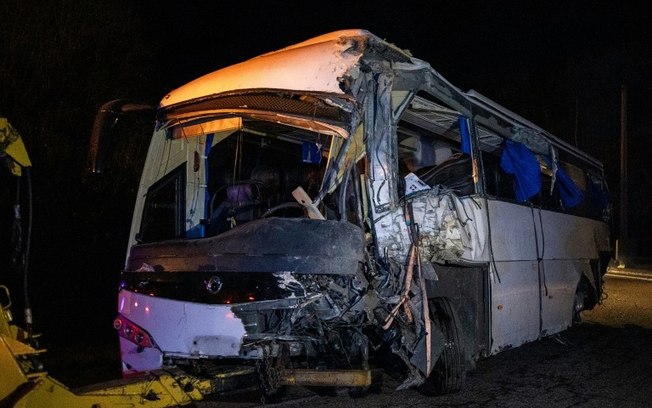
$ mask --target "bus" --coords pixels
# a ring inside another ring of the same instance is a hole
[[[601,162],[478,92],[457,89],[425,61],[367,31],[356,29],[332,32],[210,73],[166,94],[155,109],[117,99],[102,106],[96,118],[90,149],[94,171],[101,171],[116,119],[136,111],[153,112],[155,123],[135,203],[126,259],[121,275],[114,326],[119,336],[123,376],[135,376],[170,366],[214,378],[218,392],[255,380],[266,395],[273,395],[289,384],[363,389],[371,384],[371,370],[391,356],[404,380],[399,388],[426,387],[439,394],[459,391],[478,360],[563,331],[581,319],[581,312],[600,303],[605,271],[612,255],[609,194]]]

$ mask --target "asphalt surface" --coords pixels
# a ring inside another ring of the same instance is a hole
[[[612,327],[639,326],[643,328],[652,329],[652,266],[648,267],[628,268],[619,269],[615,268],[610,269],[605,279],[603,303],[592,310],[583,312],[583,320]]]

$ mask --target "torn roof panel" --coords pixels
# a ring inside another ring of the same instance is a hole
[[[364,53],[372,49],[394,59],[409,61],[409,53],[389,44],[365,30],[342,30],[323,35],[283,49],[258,56],[238,64],[227,67],[201,77],[168,93],[159,104],[161,108],[229,91],[261,88],[272,89],[298,89],[308,92],[323,92],[341,94],[345,93],[340,87],[341,80],[357,63]]]

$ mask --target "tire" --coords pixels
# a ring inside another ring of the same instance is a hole
[[[444,337],[445,345],[430,375],[427,379],[428,384],[432,387],[435,393],[439,395],[453,393],[460,391],[465,381],[466,373],[463,344],[457,316],[454,308],[448,299],[444,298],[434,298],[429,301],[430,315],[432,321],[441,331]]]
[[[590,285],[585,277],[582,277],[579,282],[577,286],[574,298],[572,314],[572,323],[576,324],[581,322],[581,311],[592,309],[595,303],[592,304],[589,293]]]

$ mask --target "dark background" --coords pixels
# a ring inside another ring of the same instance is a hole
[[[577,1],[505,2],[375,1],[236,1],[186,2],[158,1],[2,0],[0,8],[0,110],[23,136],[32,161],[33,219],[28,285],[36,331],[42,332],[45,343],[118,341],[111,324],[115,315],[118,274],[124,259],[133,203],[149,135],[135,135],[120,141],[108,171],[100,177],[88,177],[84,172],[91,128],[98,108],[110,99],[125,98],[156,104],[166,92],[210,71],[331,31],[349,28],[364,28],[427,61],[451,82],[464,90],[476,90],[604,162],[614,201],[614,233],[618,237],[620,176],[619,162],[621,87],[627,88],[629,159],[628,241],[631,255],[644,256],[651,239],[650,200],[651,145],[648,141],[652,127],[650,109],[652,36],[647,12],[623,2]],[[0,169],[0,283],[10,284],[18,322],[22,321],[22,277],[10,263],[11,208],[16,192],[16,180]],[[21,194],[27,192],[23,179]]]

